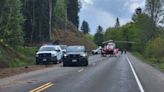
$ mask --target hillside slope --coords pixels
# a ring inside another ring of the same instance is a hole
[[[55,39],[60,41],[61,44],[72,45],[83,45],[88,49],[86,50],[91,50],[95,48],[96,46],[94,42],[86,37],[85,35],[79,32],[75,32],[71,31],[68,32],[58,31],[53,34],[57,35],[54,37]]]
[[[13,48],[9,46],[4,44],[5,43],[0,43],[0,68],[14,67],[18,67],[23,66],[34,64],[35,56],[35,54],[36,48],[28,47],[19,47]]]

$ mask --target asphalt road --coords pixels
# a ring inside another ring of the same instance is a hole
[[[64,67],[60,64],[56,66],[42,70],[40,70],[32,72],[11,77],[0,80],[0,92],[40,92],[41,90],[45,90],[42,92],[141,92],[139,91],[146,92],[163,92],[164,90],[164,74],[150,66],[142,62],[141,61],[130,54],[126,55],[125,54],[117,57],[102,57],[98,55],[89,57],[89,66],[87,67]],[[132,65],[131,67],[129,63],[129,61]],[[127,57],[128,55],[129,59],[128,61]],[[133,66],[134,70],[131,70]],[[140,90],[142,86],[143,90]],[[138,82],[136,78],[136,77],[137,76],[138,80]],[[135,77],[134,71],[136,75]],[[34,91],[37,90],[39,91]]]

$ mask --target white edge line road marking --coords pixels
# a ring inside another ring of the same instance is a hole
[[[139,87],[140,91],[140,92],[144,92],[144,91],[143,87],[139,79],[133,66],[127,55],[126,56],[126,57],[131,68],[134,76]]]
[[[84,71],[83,67],[82,69],[78,70],[78,72],[80,72]]]

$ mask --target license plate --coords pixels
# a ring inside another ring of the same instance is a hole
[[[77,60],[72,60],[72,62],[77,62]]]
[[[47,59],[43,59],[43,61],[47,61]]]

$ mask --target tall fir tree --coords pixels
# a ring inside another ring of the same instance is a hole
[[[89,25],[87,21],[84,20],[82,23],[81,29],[84,34],[88,34],[90,31]]]
[[[118,17],[116,18],[116,22],[115,26],[116,28],[120,27],[120,22]]]
[[[67,5],[67,12],[68,20],[72,22],[78,29],[79,26],[79,14],[78,16],[80,9],[80,5],[79,0],[68,0]]]
[[[21,26],[24,20],[22,15],[21,12],[21,8],[22,4],[20,0],[1,0],[0,3],[0,25],[1,23],[0,28],[0,37],[1,41],[7,43],[12,46],[21,45],[22,45],[24,40],[23,41],[23,37],[22,26]]]
[[[97,29],[97,31],[94,36],[94,42],[99,46],[101,46],[103,41],[104,41],[104,39],[103,28],[99,25]]]
[[[50,15],[50,3],[52,6],[52,10],[53,12],[56,2],[56,0],[21,0],[23,4],[22,11],[23,14],[25,18],[25,23],[23,25],[23,30],[25,34],[24,39],[25,37],[25,41],[28,45],[28,43],[33,43],[47,41],[51,38],[49,38],[50,34],[49,32],[50,26],[49,27],[50,22],[50,17],[49,19]],[[49,2],[50,1],[52,2]]]

